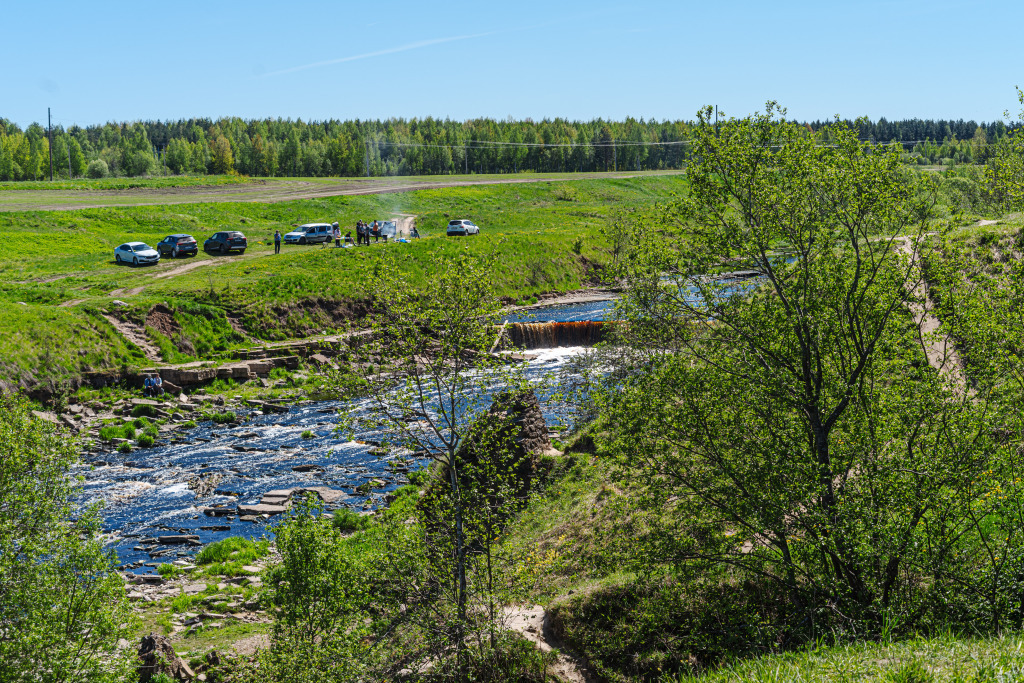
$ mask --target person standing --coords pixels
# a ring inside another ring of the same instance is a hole
[[[277,231],[276,229],[274,237],[275,250],[275,254],[279,254],[281,247],[281,235],[278,229]]]
[[[144,379],[144,383],[143,390],[144,396],[148,397],[152,395],[152,381],[151,377],[147,374]]]
[[[334,222],[332,226],[333,230],[333,236],[335,243],[336,248],[340,248],[341,244],[341,235],[339,225],[337,222]]]
[[[379,243],[380,237],[380,229],[378,221],[374,220],[371,230],[374,238],[374,243]]]

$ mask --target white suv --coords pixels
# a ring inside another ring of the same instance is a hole
[[[447,236],[455,236],[478,235],[480,231],[479,227],[469,220],[463,219],[456,219],[450,221],[447,227]]]

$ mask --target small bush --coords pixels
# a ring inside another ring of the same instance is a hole
[[[154,437],[147,433],[139,436],[137,440],[137,445],[141,448],[150,448],[154,445],[155,441]]]
[[[232,411],[227,411],[223,412],[210,414],[208,417],[214,424],[229,424],[237,421],[237,415]]]
[[[132,447],[129,442],[121,443],[117,450],[121,453],[129,453],[132,451]]]
[[[101,440],[109,442],[116,438],[121,438],[122,430],[121,425],[108,425],[101,428],[99,432],[99,436]]]
[[[142,429],[146,427],[150,424],[148,420],[144,417],[140,417],[135,419],[133,423],[132,423],[136,429]]]
[[[337,509],[333,514],[332,523],[335,529],[341,532],[353,532],[368,528],[371,522],[368,516],[360,514],[346,508]]]
[[[132,417],[139,418],[156,417],[157,413],[154,406],[146,405],[137,405],[132,409],[131,414]]]
[[[578,236],[574,241],[572,245],[572,251],[577,255],[581,255],[584,241],[582,236]]]
[[[89,163],[86,170],[86,176],[93,179],[104,178],[109,175],[109,168],[105,161],[98,159]]]
[[[306,439],[311,439],[315,437],[315,433],[310,430],[306,430],[301,433],[301,438]]]
[[[199,426],[195,420],[188,420],[188,421],[181,423],[181,428],[186,429],[193,429]]]

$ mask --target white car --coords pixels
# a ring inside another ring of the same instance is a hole
[[[155,263],[160,260],[160,256],[157,250],[142,242],[134,242],[120,245],[115,248],[115,260],[118,264],[125,263],[133,265],[140,265],[150,263]]]
[[[447,227],[447,235],[451,236],[455,235],[459,236],[474,235],[478,235],[480,231],[479,227],[475,225],[472,221],[464,219],[456,219],[450,221]]]
[[[333,239],[333,228],[332,224],[326,223],[315,223],[301,225],[293,231],[289,232],[284,235],[284,242],[291,244],[310,244],[328,242]]]

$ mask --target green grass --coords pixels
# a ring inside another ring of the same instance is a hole
[[[349,533],[371,527],[371,521],[369,517],[345,508],[339,508],[332,513],[332,524],[334,528],[342,532]]]
[[[110,441],[116,438],[121,438],[131,440],[135,439],[136,435],[134,424],[129,423],[122,425],[108,425],[101,428],[99,434],[100,438],[105,441]]]
[[[269,541],[253,541],[238,537],[230,537],[205,546],[196,556],[196,562],[201,568],[200,575],[213,576],[240,576],[248,573],[242,568],[266,556],[269,550]]]
[[[234,411],[226,411],[222,412],[204,412],[201,419],[210,421],[214,424],[229,424],[237,421],[238,417]]]
[[[133,178],[114,178],[91,179],[82,178],[73,180],[0,182],[0,191],[10,191],[14,190],[25,191],[102,190],[120,190],[146,188],[161,188],[202,187],[243,184],[252,182],[250,178],[239,176],[213,175],[211,176],[168,176],[148,178],[143,177]]]
[[[530,301],[543,292],[574,290],[596,279],[592,265],[608,258],[602,231],[616,212],[636,210],[654,217],[657,204],[686,189],[684,176],[650,175],[632,179],[596,179],[463,187],[267,203],[251,202],[201,203],[53,211],[0,211],[0,231],[5,247],[0,256],[0,303],[8,312],[0,322],[0,380],[59,382],[91,369],[150,366],[142,352],[116,332],[102,315],[118,315],[144,328],[148,311],[156,302],[168,304],[179,327],[168,337],[149,331],[168,362],[228,358],[234,349],[254,344],[247,336],[273,341],[337,331],[352,315],[345,306],[368,299],[373,290],[374,272],[387,251],[419,290],[429,294],[432,275],[426,265],[434,252],[494,258],[493,276],[498,292],[512,300]],[[338,221],[348,231],[358,219],[386,218],[397,212],[414,213],[423,239],[407,244],[378,244],[356,249],[285,246],[281,255],[273,255],[273,230],[288,231],[292,225],[319,220]],[[220,229],[241,229],[251,243],[244,256],[199,256],[140,269],[113,264],[113,248],[129,239],[154,244],[167,234],[186,231],[201,240]],[[445,238],[444,227],[452,217],[468,217],[482,226],[482,234],[471,238]],[[241,334],[228,322],[227,311],[237,315],[246,329]],[[173,277],[155,277],[186,265],[194,268]],[[116,298],[129,304],[119,309],[110,303]],[[61,343],[72,336],[76,344]]]
[[[700,676],[666,677],[662,680],[683,683],[867,683],[875,682],[900,683],[952,683],[1017,681],[1024,677],[1024,639],[1017,633],[1001,637],[987,638],[957,637],[952,635],[886,643],[858,643],[845,645],[817,646],[801,651],[737,662]]]

